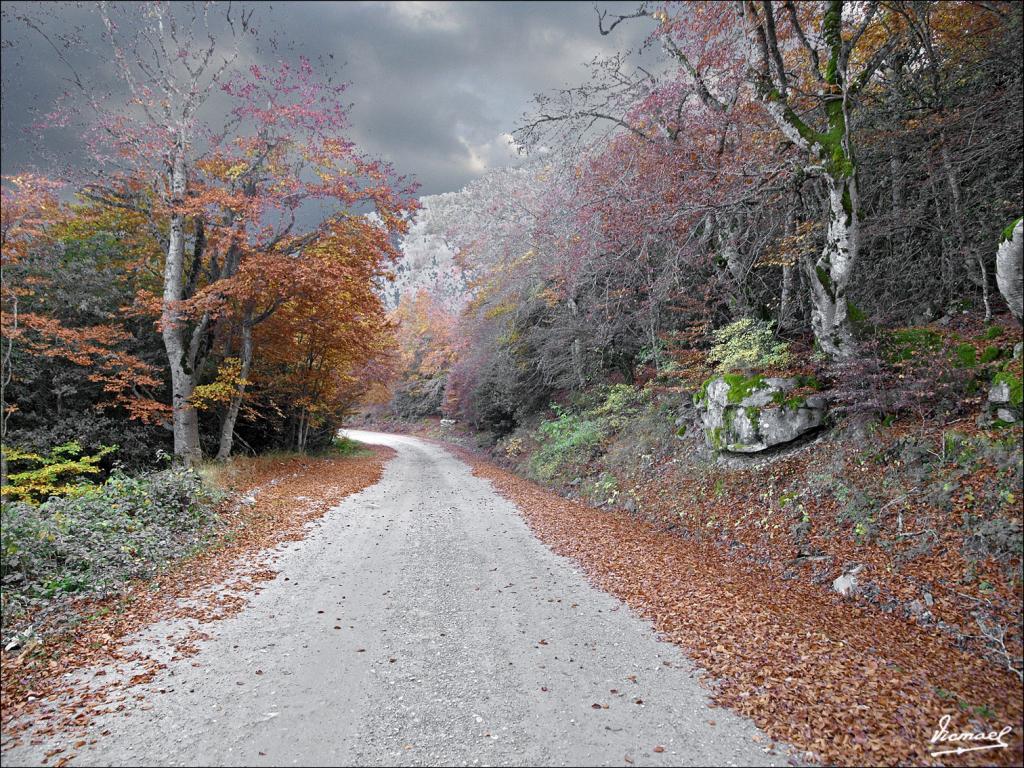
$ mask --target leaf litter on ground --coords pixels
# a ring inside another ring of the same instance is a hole
[[[811,583],[784,579],[712,542],[687,540],[620,511],[600,510],[569,500],[502,469],[464,449],[453,447],[477,475],[491,481],[499,493],[515,503],[533,532],[556,553],[577,561],[593,584],[619,598],[653,623],[663,638],[680,646],[704,671],[715,701],[751,718],[770,737],[814,756],[816,760],[839,765],[941,765],[943,758],[930,754],[938,749],[930,741],[943,715],[953,714],[950,730],[986,732],[1013,725],[1008,748],[959,755],[957,765],[1021,765],[1024,760],[1021,737],[1024,694],[1019,678],[982,657],[961,651],[947,638],[906,619],[852,603]]]
[[[17,744],[22,738],[58,737],[70,744],[80,742],[94,716],[121,710],[129,688],[149,683],[167,664],[130,649],[131,642],[140,632],[162,620],[178,619],[183,627],[189,619],[201,625],[234,616],[247,605],[247,593],[258,592],[262,583],[274,579],[278,573],[264,564],[276,547],[305,538],[311,525],[342,499],[378,482],[393,450],[376,445],[367,454],[344,457],[265,457],[235,461],[224,481],[233,493],[220,511],[223,524],[218,541],[200,553],[177,561],[157,577],[128,584],[121,595],[100,600],[83,600],[77,611],[79,619],[74,628],[35,628],[47,641],[31,647],[2,652],[2,720],[4,749]],[[166,638],[174,662],[195,655],[209,635],[193,626],[183,636]],[[96,668],[89,683],[83,683],[80,672]],[[67,753],[59,762],[69,762],[75,755]]]

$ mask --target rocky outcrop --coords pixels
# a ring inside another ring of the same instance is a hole
[[[738,453],[754,453],[787,443],[821,426],[824,422],[827,406],[824,396],[817,392],[807,395],[795,394],[794,390],[818,389],[817,381],[810,377],[794,377],[784,378],[727,374],[709,379],[693,399],[700,414],[708,446],[716,450]]]
[[[1020,378],[1011,371],[1000,371],[995,376],[988,394],[989,407],[996,420],[1004,424],[1011,424],[1021,420],[1022,416],[1022,383]]]

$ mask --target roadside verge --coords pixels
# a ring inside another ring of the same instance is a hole
[[[191,629],[166,640],[170,661],[194,655],[205,635],[199,626],[234,615],[245,607],[249,595],[277,573],[272,569],[273,548],[304,538],[308,527],[342,499],[378,482],[393,450],[377,445],[358,455],[342,457],[271,457],[237,462],[226,483],[234,493],[220,511],[222,525],[213,544],[196,555],[176,561],[158,577],[129,584],[121,595],[103,600],[82,600],[78,624],[59,635],[48,635],[45,643],[2,652],[3,745],[6,750],[33,723],[30,739],[43,734],[63,734],[69,746],[51,754],[55,765],[65,764],[86,741],[76,738],[95,715],[107,710],[113,696],[154,677],[166,660],[142,656],[130,648],[133,636],[156,623],[174,619]],[[86,685],[82,680],[82,671],[98,669]]]
[[[841,765],[954,764],[948,756],[932,754],[960,744],[930,741],[947,714],[950,733],[985,731],[992,722],[1013,728],[1004,738],[1008,746],[956,755],[955,765],[1020,765],[1022,760],[1022,701],[1020,680],[907,620],[855,606],[800,580],[783,580],[712,543],[693,541],[669,534],[619,511],[601,511],[567,499],[499,468],[464,449],[451,446],[477,475],[489,479],[500,493],[517,505],[533,532],[554,551],[577,562],[595,585],[619,598],[652,622],[665,639],[677,644],[704,670],[717,702],[746,715],[771,736],[812,754],[817,760]]]

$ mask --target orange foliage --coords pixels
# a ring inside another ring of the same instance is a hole
[[[391,315],[396,324],[396,337],[399,369],[404,377],[431,378],[448,370],[455,361],[456,353],[455,325],[457,318],[448,311],[426,289],[421,289],[411,298],[407,295],[401,297],[399,305]]]
[[[256,384],[255,395],[297,410],[300,423],[315,426],[340,418],[375,384],[387,374],[387,367],[375,364],[376,359],[388,353],[393,330],[374,284],[384,273],[395,253],[384,229],[365,217],[342,217],[334,220],[326,234],[296,257],[264,254],[254,257],[240,273],[240,290],[262,301],[280,305],[257,330],[256,343],[261,352],[253,379]]]
[[[16,346],[34,356],[61,360],[89,370],[88,379],[101,384],[107,399],[96,404],[100,408],[119,406],[125,408],[131,418],[155,423],[166,419],[167,408],[139,389],[160,386],[154,368],[119,348],[132,337],[124,328],[113,322],[82,327],[68,327],[55,318],[25,310],[32,302],[32,297],[46,290],[46,282],[38,280],[13,283],[10,268],[27,258],[33,249],[53,247],[58,233],[69,233],[70,212],[56,198],[57,184],[40,177],[28,175],[6,178],[7,185],[3,187],[0,227],[2,234],[3,298],[0,306],[0,323],[4,337],[3,360],[3,380],[5,385],[16,376],[12,353]],[[6,419],[17,406],[3,403],[3,415],[6,434]]]

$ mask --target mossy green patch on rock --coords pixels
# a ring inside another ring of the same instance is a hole
[[[1016,227],[1022,220],[1022,218],[1018,218],[1010,223],[1002,232],[1001,242],[1011,240],[1013,237],[1013,232]]]
[[[821,385],[813,376],[769,377],[759,374],[724,374],[709,379],[694,398],[699,404],[707,444],[715,450],[742,453],[754,453],[790,441],[822,424],[826,406],[823,398],[810,395]]]
[[[748,376],[741,374],[722,374],[707,379],[693,396],[694,405],[699,405],[707,399],[709,386],[717,380],[722,380],[728,385],[727,400],[728,404],[738,404],[744,399],[754,393],[764,382],[764,377],[759,374]]]
[[[865,313],[851,301],[847,299],[846,303],[847,307],[847,312],[849,319],[855,330],[860,331],[866,329],[869,325],[868,319]]]
[[[731,404],[737,404],[755,392],[764,382],[764,376],[757,374],[748,377],[741,374],[725,374],[721,377],[729,386],[727,401]]]
[[[758,430],[760,417],[760,408],[750,406],[745,408],[745,413],[755,432]]]
[[[1021,408],[1024,397],[1024,386],[1020,377],[1011,371],[1000,371],[993,377],[993,385],[1007,385],[1009,392],[1009,401],[1010,405],[1016,408]]]
[[[710,384],[714,380],[714,376],[712,378],[705,380],[701,386],[693,396],[693,401],[695,405],[700,405],[703,401],[707,399],[707,391]]]

